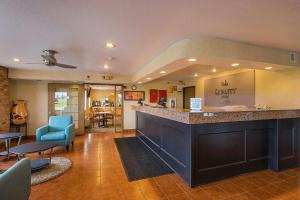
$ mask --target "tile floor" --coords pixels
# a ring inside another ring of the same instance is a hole
[[[112,137],[117,137],[132,136],[129,134],[103,133],[101,134],[90,134],[83,136],[76,137],[75,147],[71,152],[67,153],[61,148],[55,149],[55,156],[64,156],[70,158],[73,162],[73,167],[65,174],[51,181],[32,187],[30,200],[102,200],[106,199],[127,200],[182,200],[186,199],[205,200],[220,200],[224,199],[233,200],[293,200],[300,199],[300,168],[289,170],[281,173],[277,173],[267,170],[257,172],[243,175],[194,188],[190,188],[175,174],[168,175],[147,179],[132,182],[128,182]],[[15,160],[0,162],[0,168],[11,165]]]

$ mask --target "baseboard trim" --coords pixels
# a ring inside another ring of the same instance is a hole
[[[125,129],[124,128],[123,133],[128,134],[135,134],[136,133],[136,129]]]
[[[36,140],[36,135],[27,135],[22,137],[26,138],[24,139],[29,139]]]

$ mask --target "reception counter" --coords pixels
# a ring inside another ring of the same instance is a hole
[[[279,109],[259,110],[246,108],[242,109],[224,109],[208,108],[204,109],[200,112],[192,112],[182,109],[155,108],[147,106],[134,106],[136,113],[136,124],[137,136],[157,155],[184,180],[189,186],[194,186],[229,177],[248,172],[269,168],[275,171],[279,171],[294,167],[299,166],[300,162],[299,143],[300,145],[300,109]]]

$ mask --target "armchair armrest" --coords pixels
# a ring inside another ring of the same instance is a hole
[[[47,125],[42,127],[41,127],[36,130],[36,139],[37,141],[41,141],[41,136],[42,136],[48,133],[49,129],[49,126]]]
[[[74,141],[75,135],[75,124],[73,123],[71,124],[65,128],[66,139],[66,143],[69,144],[73,141]]]

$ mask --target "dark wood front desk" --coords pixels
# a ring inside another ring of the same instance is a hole
[[[300,118],[296,117],[299,114],[293,113],[291,119],[286,115],[280,115],[279,119],[248,120],[227,122],[219,122],[213,123],[214,119],[208,123],[195,123],[198,121],[189,117],[190,123],[184,123],[179,120],[168,119],[169,117],[158,116],[137,109],[136,114],[137,136],[171,168],[191,187],[248,172],[269,168],[275,171],[279,171],[294,167],[299,166],[300,122]]]

